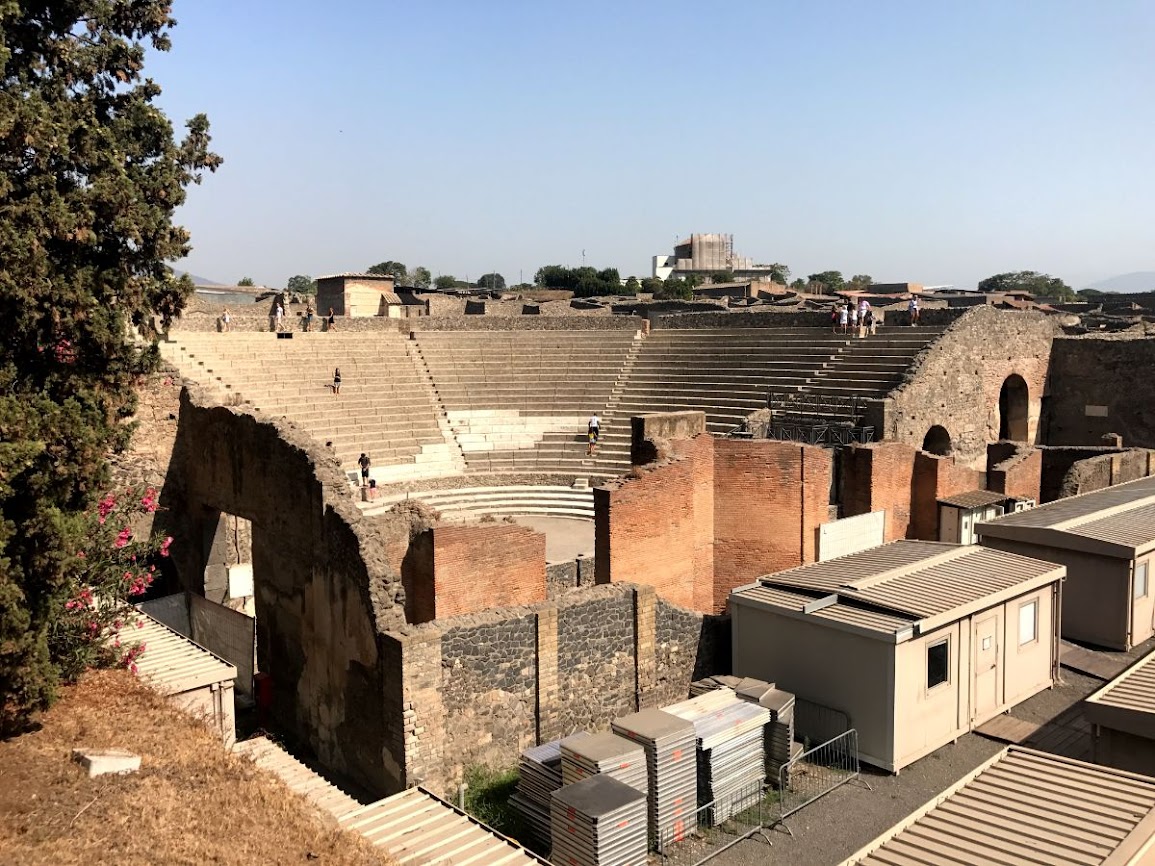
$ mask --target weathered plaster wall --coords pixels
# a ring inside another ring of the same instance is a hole
[[[942,425],[950,434],[954,455],[962,465],[985,470],[986,445],[1000,438],[999,394],[1006,379],[1013,374],[1021,376],[1028,386],[1028,445],[1037,443],[1043,397],[1047,392],[1047,377],[1056,325],[1042,313],[1001,311],[985,305],[965,311],[915,362],[902,385],[890,394],[885,437],[919,447],[931,426]]]
[[[324,765],[372,790],[386,789],[393,781],[382,758],[386,717],[382,695],[387,691],[377,634],[404,622],[402,588],[396,574],[388,567],[384,548],[353,505],[336,461],[291,425],[232,408],[216,406],[196,386],[186,385],[181,395],[178,426],[170,468],[160,500],[176,528],[172,555],[186,588],[203,595],[206,557],[222,511],[252,521],[252,548],[256,590],[258,658],[261,670],[272,675],[273,714],[280,727],[307,745]]]
[[[1052,388],[1047,407],[1047,445],[1103,445],[1102,435],[1112,433],[1122,435],[1124,446],[1155,447],[1155,345],[1155,339],[1104,335],[1055,339],[1051,353]]]

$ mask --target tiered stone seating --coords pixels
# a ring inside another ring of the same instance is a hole
[[[416,343],[431,376],[438,397],[471,472],[563,473],[594,476],[615,474],[629,467],[620,455],[608,460],[586,458],[586,425],[590,414],[603,412],[641,340],[633,330],[446,332],[417,332]]]
[[[358,503],[367,515],[378,514],[407,499],[419,500],[440,512],[443,519],[468,519],[486,515],[539,515],[565,518],[594,519],[593,489],[561,486],[510,485],[499,487],[477,487],[382,495],[368,502]]]
[[[321,443],[330,441],[344,469],[356,479],[358,454],[366,451],[372,460],[371,477],[381,483],[450,474],[463,470],[459,449],[447,430],[443,431],[431,390],[408,352],[405,338],[396,333],[296,333],[291,340],[277,340],[275,333],[177,333],[161,350],[185,376],[215,386],[220,394],[233,394],[259,411],[296,422]],[[343,380],[340,396],[333,395],[331,387],[335,367],[341,368]]]

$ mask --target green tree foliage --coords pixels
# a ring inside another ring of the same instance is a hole
[[[826,271],[808,275],[808,290],[817,294],[832,293],[843,290],[846,285],[840,271]]]
[[[446,290],[454,288],[457,284],[457,279],[451,275],[440,275],[435,279],[434,284],[435,287],[440,290]]]
[[[655,299],[662,300],[692,300],[695,283],[688,279],[682,279],[670,276],[664,283],[661,289],[655,293]]]
[[[408,277],[407,267],[402,263],[390,260],[378,263],[371,266],[367,269],[367,273],[377,275],[389,275],[393,276],[399,285]]]
[[[185,188],[221,163],[209,147],[209,124],[202,114],[191,119],[179,143],[168,118],[154,103],[161,89],[142,74],[147,50],[170,48],[170,4],[161,0],[76,0],[66,3],[0,1],[0,312],[7,334],[0,349],[0,728],[16,728],[53,699],[61,662],[50,650],[49,631],[78,592],[71,560],[84,532],[78,521],[108,478],[106,454],[124,445],[131,429],[121,422],[134,412],[134,380],[157,362],[156,346],[141,351],[125,339],[130,322],[151,334],[155,316],[166,326],[194,289],[188,276],[175,277],[165,263],[188,255],[188,234],[172,222],[173,211],[185,201]]]
[[[1079,290],[1075,293],[1080,297],[1087,300],[1093,300],[1103,297],[1108,293],[1092,288],[1087,288],[1085,289]]]
[[[588,297],[624,294],[626,290],[621,283],[619,272],[613,268],[598,270],[592,267],[569,268],[561,265],[551,265],[540,268],[535,275],[535,283],[540,287],[573,291],[576,297]]]
[[[286,286],[287,291],[299,294],[314,295],[318,292],[315,280],[308,275],[296,275],[288,279]]]
[[[769,265],[759,265],[759,267],[766,267],[771,269],[769,276],[773,282],[784,286],[788,284],[790,273],[790,269],[786,265],[779,263],[774,263]]]
[[[504,277],[499,273],[488,273],[479,278],[476,284],[477,287],[491,290],[492,291],[503,291],[506,287],[506,282]]]
[[[251,287],[255,285],[255,284],[252,278],[246,276],[237,281],[236,285],[239,287]]]
[[[1008,292],[1012,291],[1029,292],[1039,297],[1057,298],[1062,301],[1077,300],[1075,292],[1061,279],[1033,271],[1020,271],[996,274],[979,282],[978,290],[982,292]]]
[[[873,285],[873,278],[869,275],[863,274],[854,275],[846,284],[846,288],[861,291]]]
[[[432,282],[432,275],[428,268],[421,266],[416,266],[409,275],[408,285],[418,289],[428,289]]]
[[[656,294],[663,290],[664,284],[663,280],[656,277],[647,277],[642,280],[640,284],[641,291],[649,293]]]
[[[806,290],[807,284],[805,280],[801,278],[797,278],[788,285],[792,290],[801,292]]]
[[[641,285],[636,277],[631,275],[631,276],[627,278],[625,285],[625,291],[630,294],[635,294],[641,290]]]
[[[725,271],[718,271],[711,274],[711,282],[715,284],[731,283],[735,281],[735,276],[732,270],[727,270]]]

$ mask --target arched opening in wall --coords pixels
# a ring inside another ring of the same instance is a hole
[[[939,456],[947,456],[951,454],[952,446],[949,432],[942,425],[934,425],[927,431],[922,444],[922,450]]]
[[[1011,374],[1004,382],[1000,391],[999,402],[1000,427],[999,436],[1000,440],[1028,441],[1028,417],[1029,391],[1025,381],[1019,374]]]

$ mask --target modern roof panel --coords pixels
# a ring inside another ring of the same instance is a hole
[[[986,507],[1004,502],[1009,498],[1007,494],[983,490],[973,490],[938,499],[939,504],[968,509]]]
[[[840,866],[880,866],[900,863],[909,866],[955,863],[983,866],[990,864],[1103,864],[1114,855],[1112,862],[1131,863],[1155,834],[1155,779],[1012,746],[971,775],[843,862]]]
[[[131,634],[131,642],[144,644],[145,649],[136,660],[138,674],[142,680],[163,694],[175,694],[236,678],[237,671],[235,667],[204,648],[141,612],[138,621],[143,624]]]
[[[1110,706],[1146,714],[1155,714],[1155,651],[1143,657],[1085,700],[1089,703]]]
[[[1070,546],[1081,550],[1088,543],[1099,543],[1099,547],[1086,548],[1095,552],[1111,553],[1110,545],[1137,549],[1155,546],[1155,475],[1068,498],[979,524],[977,528],[980,536],[998,537],[1057,546]]]

